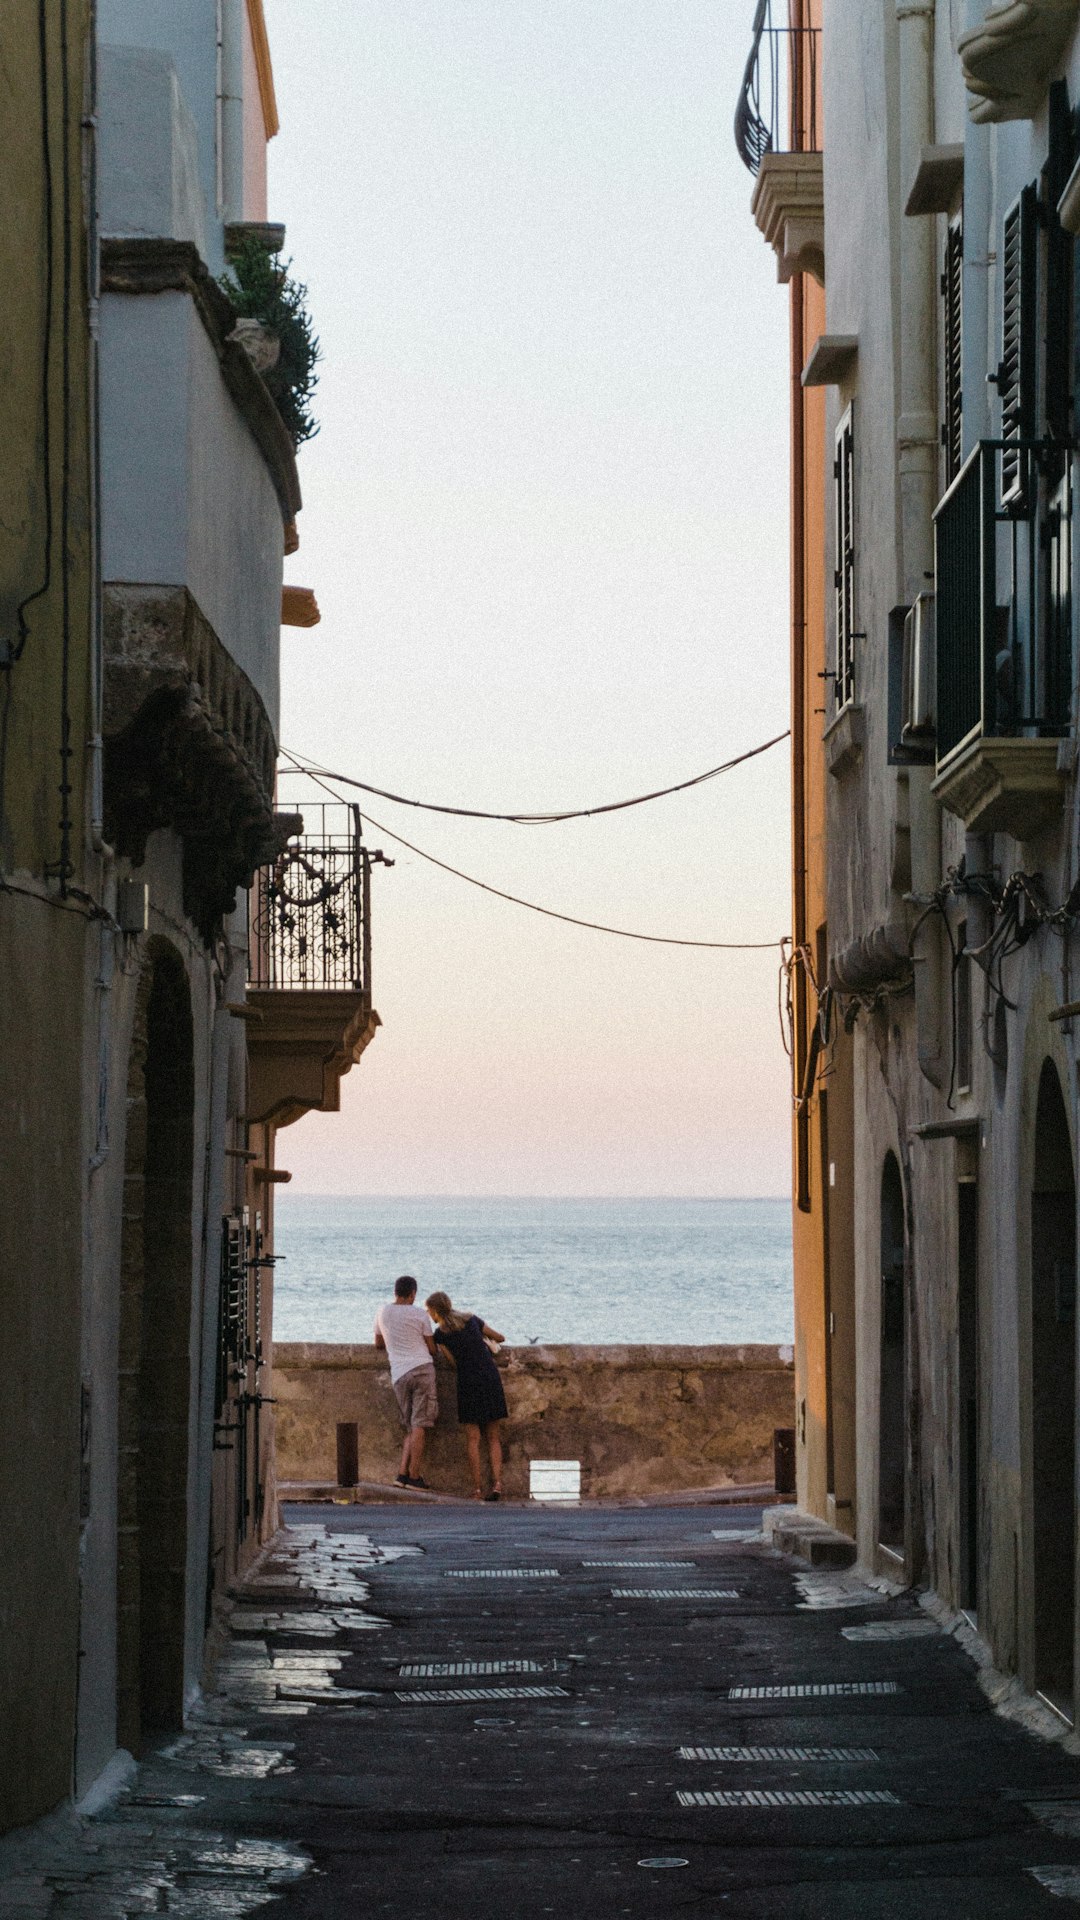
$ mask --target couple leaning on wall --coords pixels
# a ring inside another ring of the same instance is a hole
[[[423,1310],[416,1305],[417,1283],[411,1276],[401,1276],[395,1283],[395,1299],[380,1309],[375,1322],[375,1346],[387,1354],[393,1387],[405,1431],[398,1482],[402,1487],[427,1488],[421,1471],[428,1430],[437,1423],[438,1395],[435,1362],[439,1349],[457,1371],[457,1419],[465,1434],[475,1499],[499,1500],[502,1493],[502,1426],[508,1415],[502,1382],[488,1343],[502,1344],[504,1336],[484,1323],[478,1315],[455,1312],[448,1294],[438,1291],[429,1296]],[[490,1469],[490,1491],[483,1493],[481,1439],[486,1443]]]

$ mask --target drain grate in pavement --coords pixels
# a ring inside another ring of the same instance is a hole
[[[410,1703],[469,1702],[484,1701],[553,1698],[570,1698],[568,1691],[558,1686],[537,1686],[533,1687],[432,1689],[420,1690],[398,1690],[395,1695],[398,1700]]]
[[[739,1599],[737,1590],[704,1588],[667,1589],[659,1588],[646,1588],[642,1589],[611,1589],[613,1598],[638,1598],[658,1600],[688,1599],[692,1600],[709,1599],[733,1601]]]
[[[820,1748],[753,1746],[702,1747],[680,1747],[676,1756],[682,1760],[718,1763],[876,1763],[880,1757],[874,1749],[854,1747],[828,1747]]]
[[[402,1665],[399,1670],[400,1678],[442,1678],[508,1674],[540,1673],[546,1669],[542,1663],[525,1659],[517,1660],[502,1660],[443,1662]]]
[[[614,1560],[586,1560],[581,1563],[585,1568],[665,1569],[682,1569],[695,1568],[698,1562],[691,1560]]]
[[[898,1621],[865,1623],[840,1629],[843,1637],[853,1642],[893,1641],[937,1635],[942,1631],[935,1621],[921,1619],[911,1619]]]
[[[879,1697],[898,1694],[901,1690],[898,1684],[892,1681],[815,1683],[737,1687],[729,1688],[727,1698],[732,1699],[751,1700],[821,1698],[828,1697],[843,1698],[865,1696]]]
[[[465,1579],[503,1579],[516,1578],[543,1579],[560,1577],[556,1569],[519,1568],[479,1569],[454,1569],[446,1570],[446,1577]]]
[[[678,1803],[685,1807],[737,1807],[741,1808],[901,1806],[902,1802],[889,1790],[786,1790],[746,1789],[742,1790],[680,1791],[675,1795]]]

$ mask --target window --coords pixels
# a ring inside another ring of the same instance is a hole
[[[944,392],[943,420],[941,434],[944,452],[945,486],[949,486],[959,472],[963,457],[962,418],[962,293],[963,237],[962,217],[958,216],[949,225],[946,242],[944,268],[941,278],[941,292],[943,300]]]
[[[1002,356],[996,378],[1001,408],[1001,437],[1004,444],[1001,463],[1001,505],[1022,508],[1027,493],[1028,461],[1020,443],[1034,439],[1036,358],[1036,299],[1038,194],[1035,185],[1026,187],[1005,216],[1002,255]]]
[[[835,567],[834,574],[836,637],[835,696],[838,710],[854,699],[854,591],[855,573],[853,409],[849,406],[837,430],[834,469],[835,501]]]

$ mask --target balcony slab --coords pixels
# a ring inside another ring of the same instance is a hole
[[[951,757],[934,782],[932,790],[942,805],[963,820],[968,833],[1006,832],[1021,841],[1030,839],[1060,813],[1067,778],[1059,767],[1058,739],[978,737]]]
[[[752,212],[759,229],[777,256],[779,281],[786,284],[796,273],[809,273],[823,287],[825,270],[824,231],[823,164],[821,152],[767,153],[762,161],[752,200]]]
[[[310,1111],[333,1112],[340,1108],[340,1082],[361,1057],[381,1022],[364,992],[345,989],[250,989],[247,1002],[254,1017],[246,1023],[249,1060],[247,1114],[248,1121],[286,1127]]]

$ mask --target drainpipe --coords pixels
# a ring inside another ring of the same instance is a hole
[[[218,0],[218,87],[217,110],[218,132],[218,214],[223,223],[237,222],[243,219],[243,48],[245,0]]]
[[[933,514],[938,488],[938,437],[936,358],[937,237],[935,221],[901,216],[899,222],[900,413],[897,434],[900,542],[899,599],[907,606],[932,585],[934,565]],[[925,147],[934,141],[933,74],[935,0],[896,0],[899,65],[900,132],[900,188],[905,195]],[[944,1020],[948,996],[941,931],[929,923],[920,937],[916,966],[917,1046],[921,1071],[936,1087],[945,1087],[948,1072]],[[931,790],[933,768],[913,767],[908,770],[912,892],[925,898],[941,883],[941,812]]]

